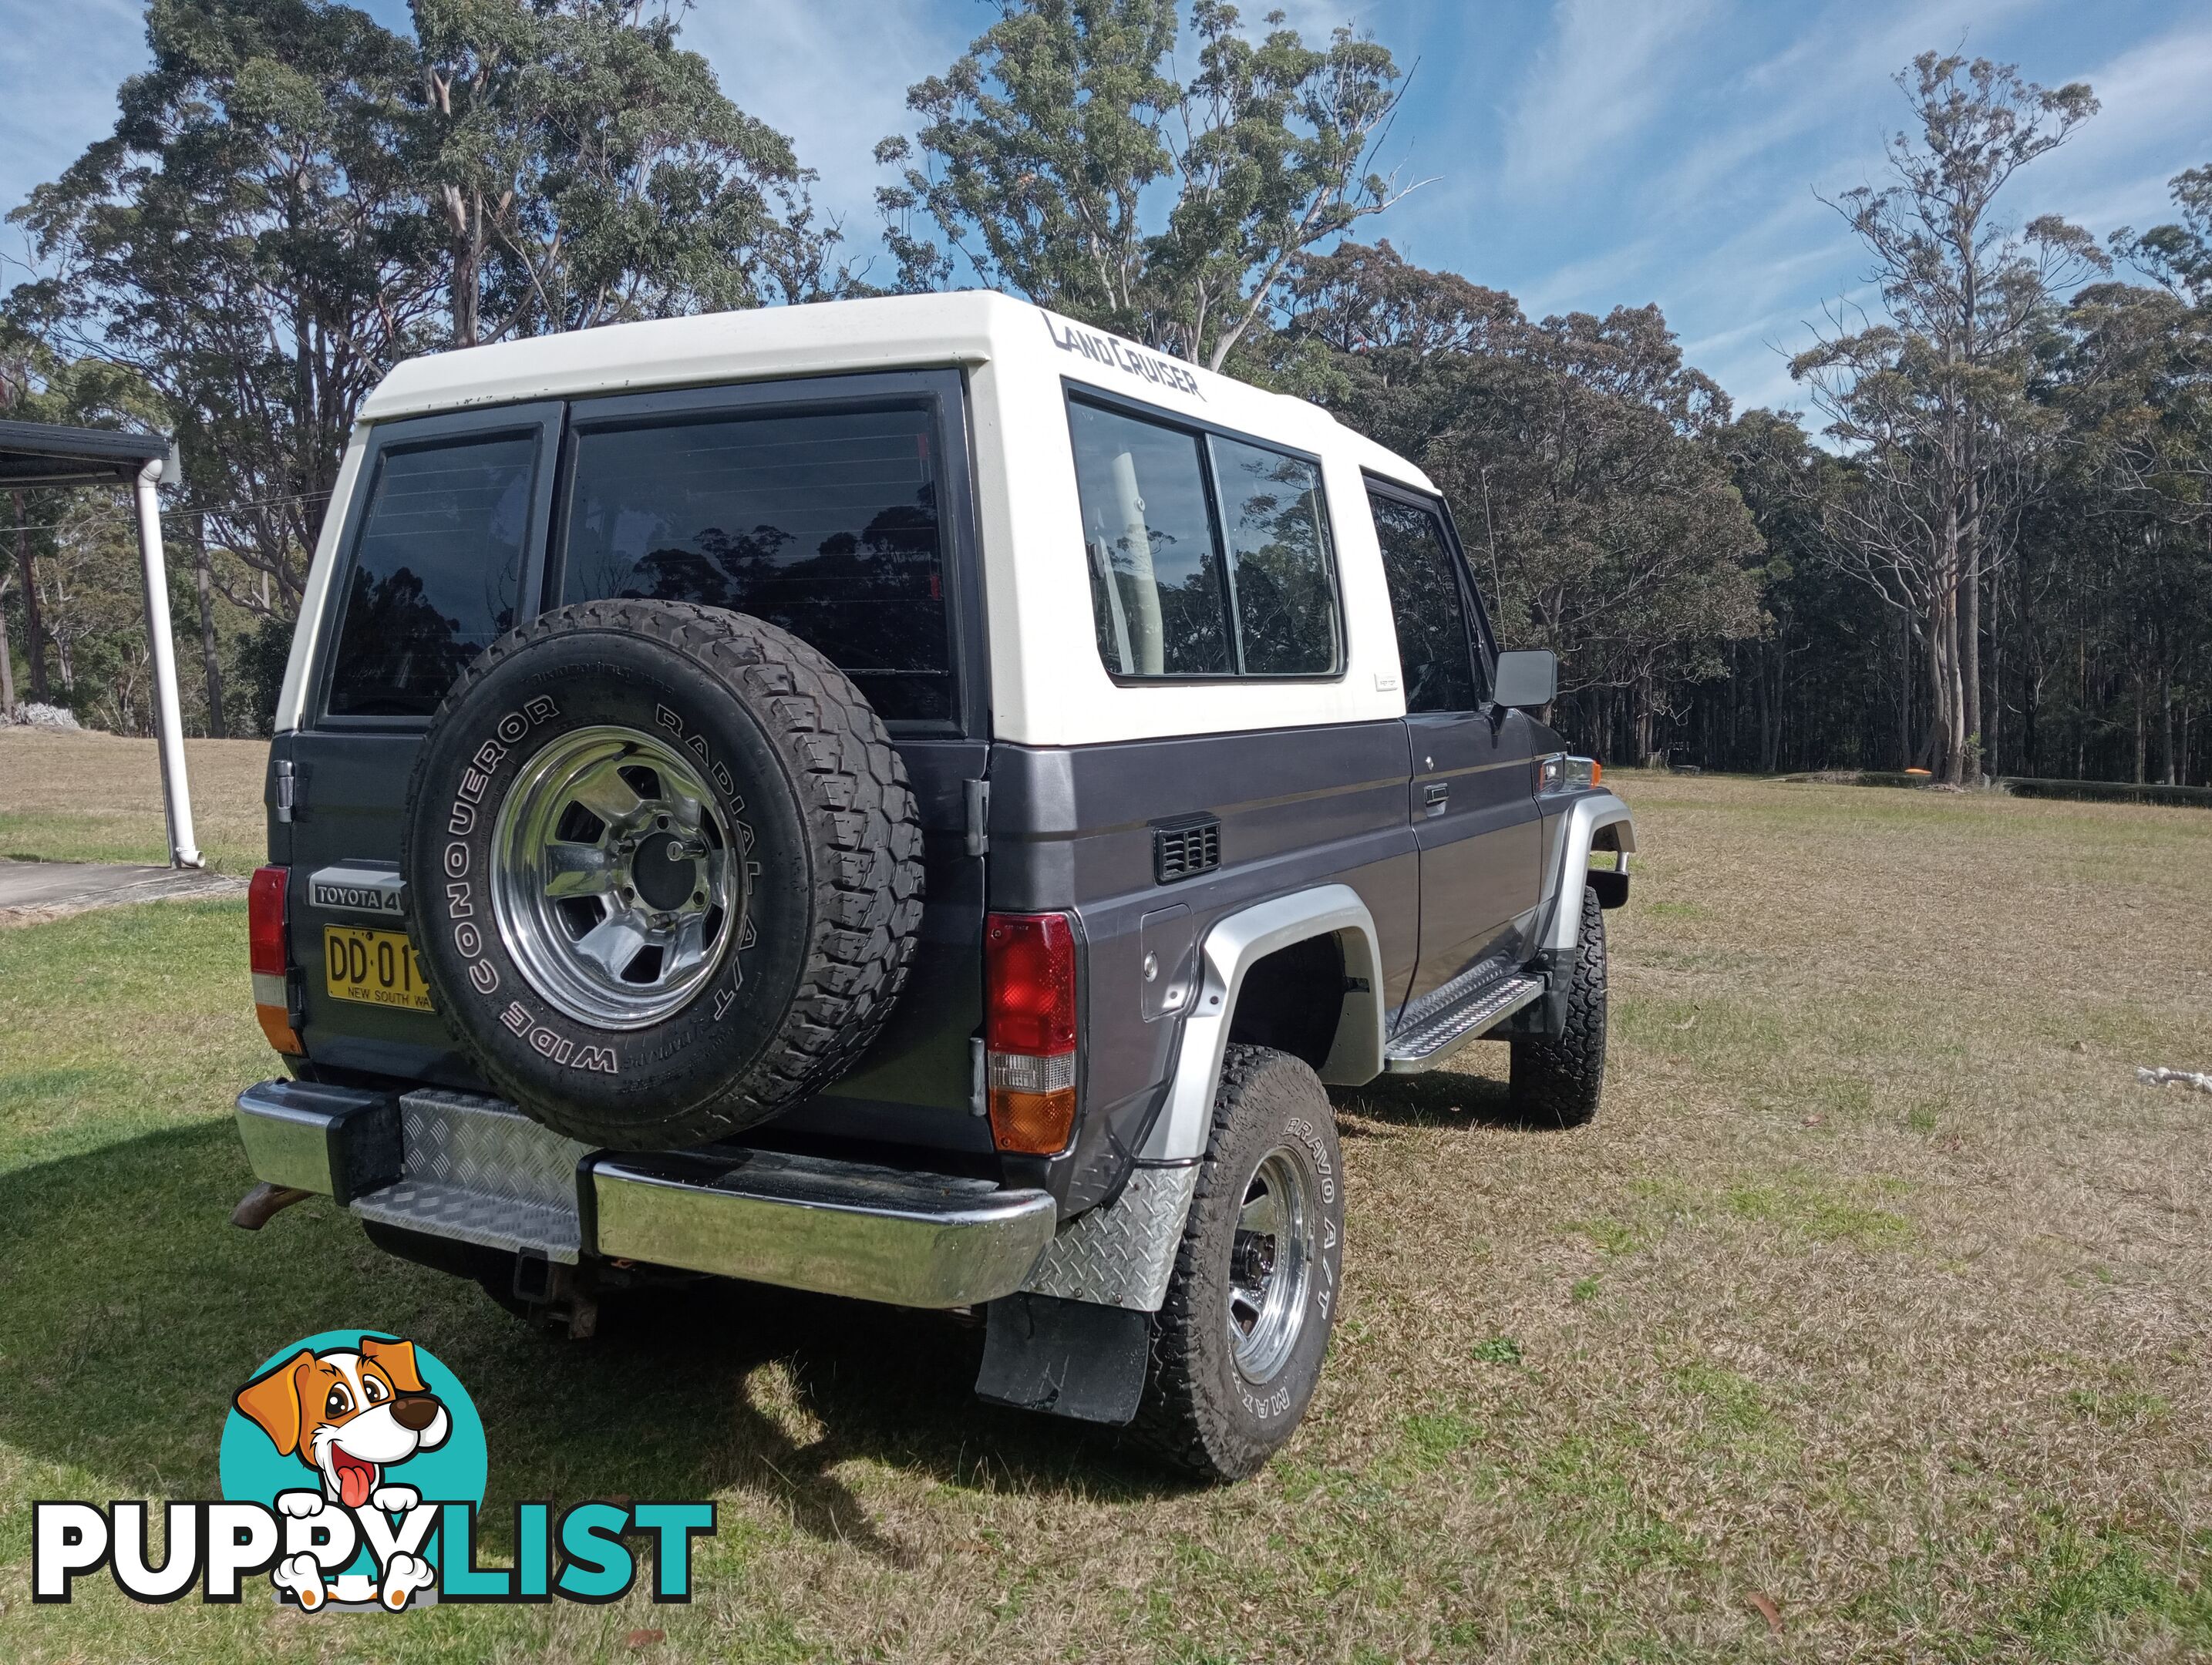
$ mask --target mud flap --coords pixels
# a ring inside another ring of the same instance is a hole
[[[1151,1316],[1143,1311],[1018,1292],[988,1304],[985,1352],[975,1390],[986,1401],[1081,1420],[1118,1425],[1133,1419],[1142,1397],[1149,1358]]]

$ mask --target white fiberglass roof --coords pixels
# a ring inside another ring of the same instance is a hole
[[[1316,452],[1349,448],[1357,464],[1425,486],[1420,472],[1305,401],[1264,391],[1090,328],[997,292],[967,291],[747,310],[617,325],[421,356],[398,364],[364,402],[359,419],[368,422],[496,404],[786,377],[953,366],[991,366],[1006,374],[1067,376],[1141,398],[1158,391],[1161,402],[1216,423]]]

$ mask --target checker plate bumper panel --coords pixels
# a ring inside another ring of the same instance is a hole
[[[1114,1204],[1093,1209],[1062,1225],[1022,1289],[1028,1292],[1146,1311],[1157,1311],[1164,1301],[1198,1175],[1198,1165],[1138,1167]]]
[[[422,1090],[403,1095],[400,1106],[404,1165],[398,1182],[351,1202],[353,1211],[366,1219],[510,1252],[532,1250],[556,1262],[574,1264],[580,1252],[576,1167],[592,1148],[560,1136],[496,1101],[440,1090]]]

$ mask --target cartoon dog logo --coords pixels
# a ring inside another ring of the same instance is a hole
[[[424,1386],[412,1342],[364,1335],[356,1349],[303,1350],[246,1383],[235,1395],[236,1408],[266,1433],[281,1456],[294,1456],[318,1476],[321,1487],[282,1492],[275,1500],[280,1514],[303,1520],[331,1508],[407,1516],[422,1505],[419,1490],[386,1476],[419,1452],[435,1449],[447,1441],[453,1426],[446,1406]],[[412,1592],[434,1582],[434,1571],[420,1555],[399,1552],[386,1559],[375,1598],[395,1611],[404,1607]],[[312,1612],[328,1596],[321,1566],[313,1554],[299,1553],[279,1561],[271,1579]]]

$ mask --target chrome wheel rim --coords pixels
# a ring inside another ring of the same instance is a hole
[[[1276,1148],[1261,1161],[1245,1190],[1232,1243],[1227,1320],[1228,1336],[1238,1372],[1255,1384],[1269,1381],[1281,1370],[1296,1347],[1305,1322],[1312,1268],[1316,1259],[1319,1203],[1316,1187],[1306,1167],[1287,1146]]]
[[[744,865],[732,844],[728,823],[696,767],[675,749],[644,732],[620,726],[595,726],[564,735],[523,764],[494,828],[491,896],[501,939],[535,991],[564,1015],[605,1029],[633,1030],[659,1021],[683,1007],[715,972],[739,924],[744,905]]]

